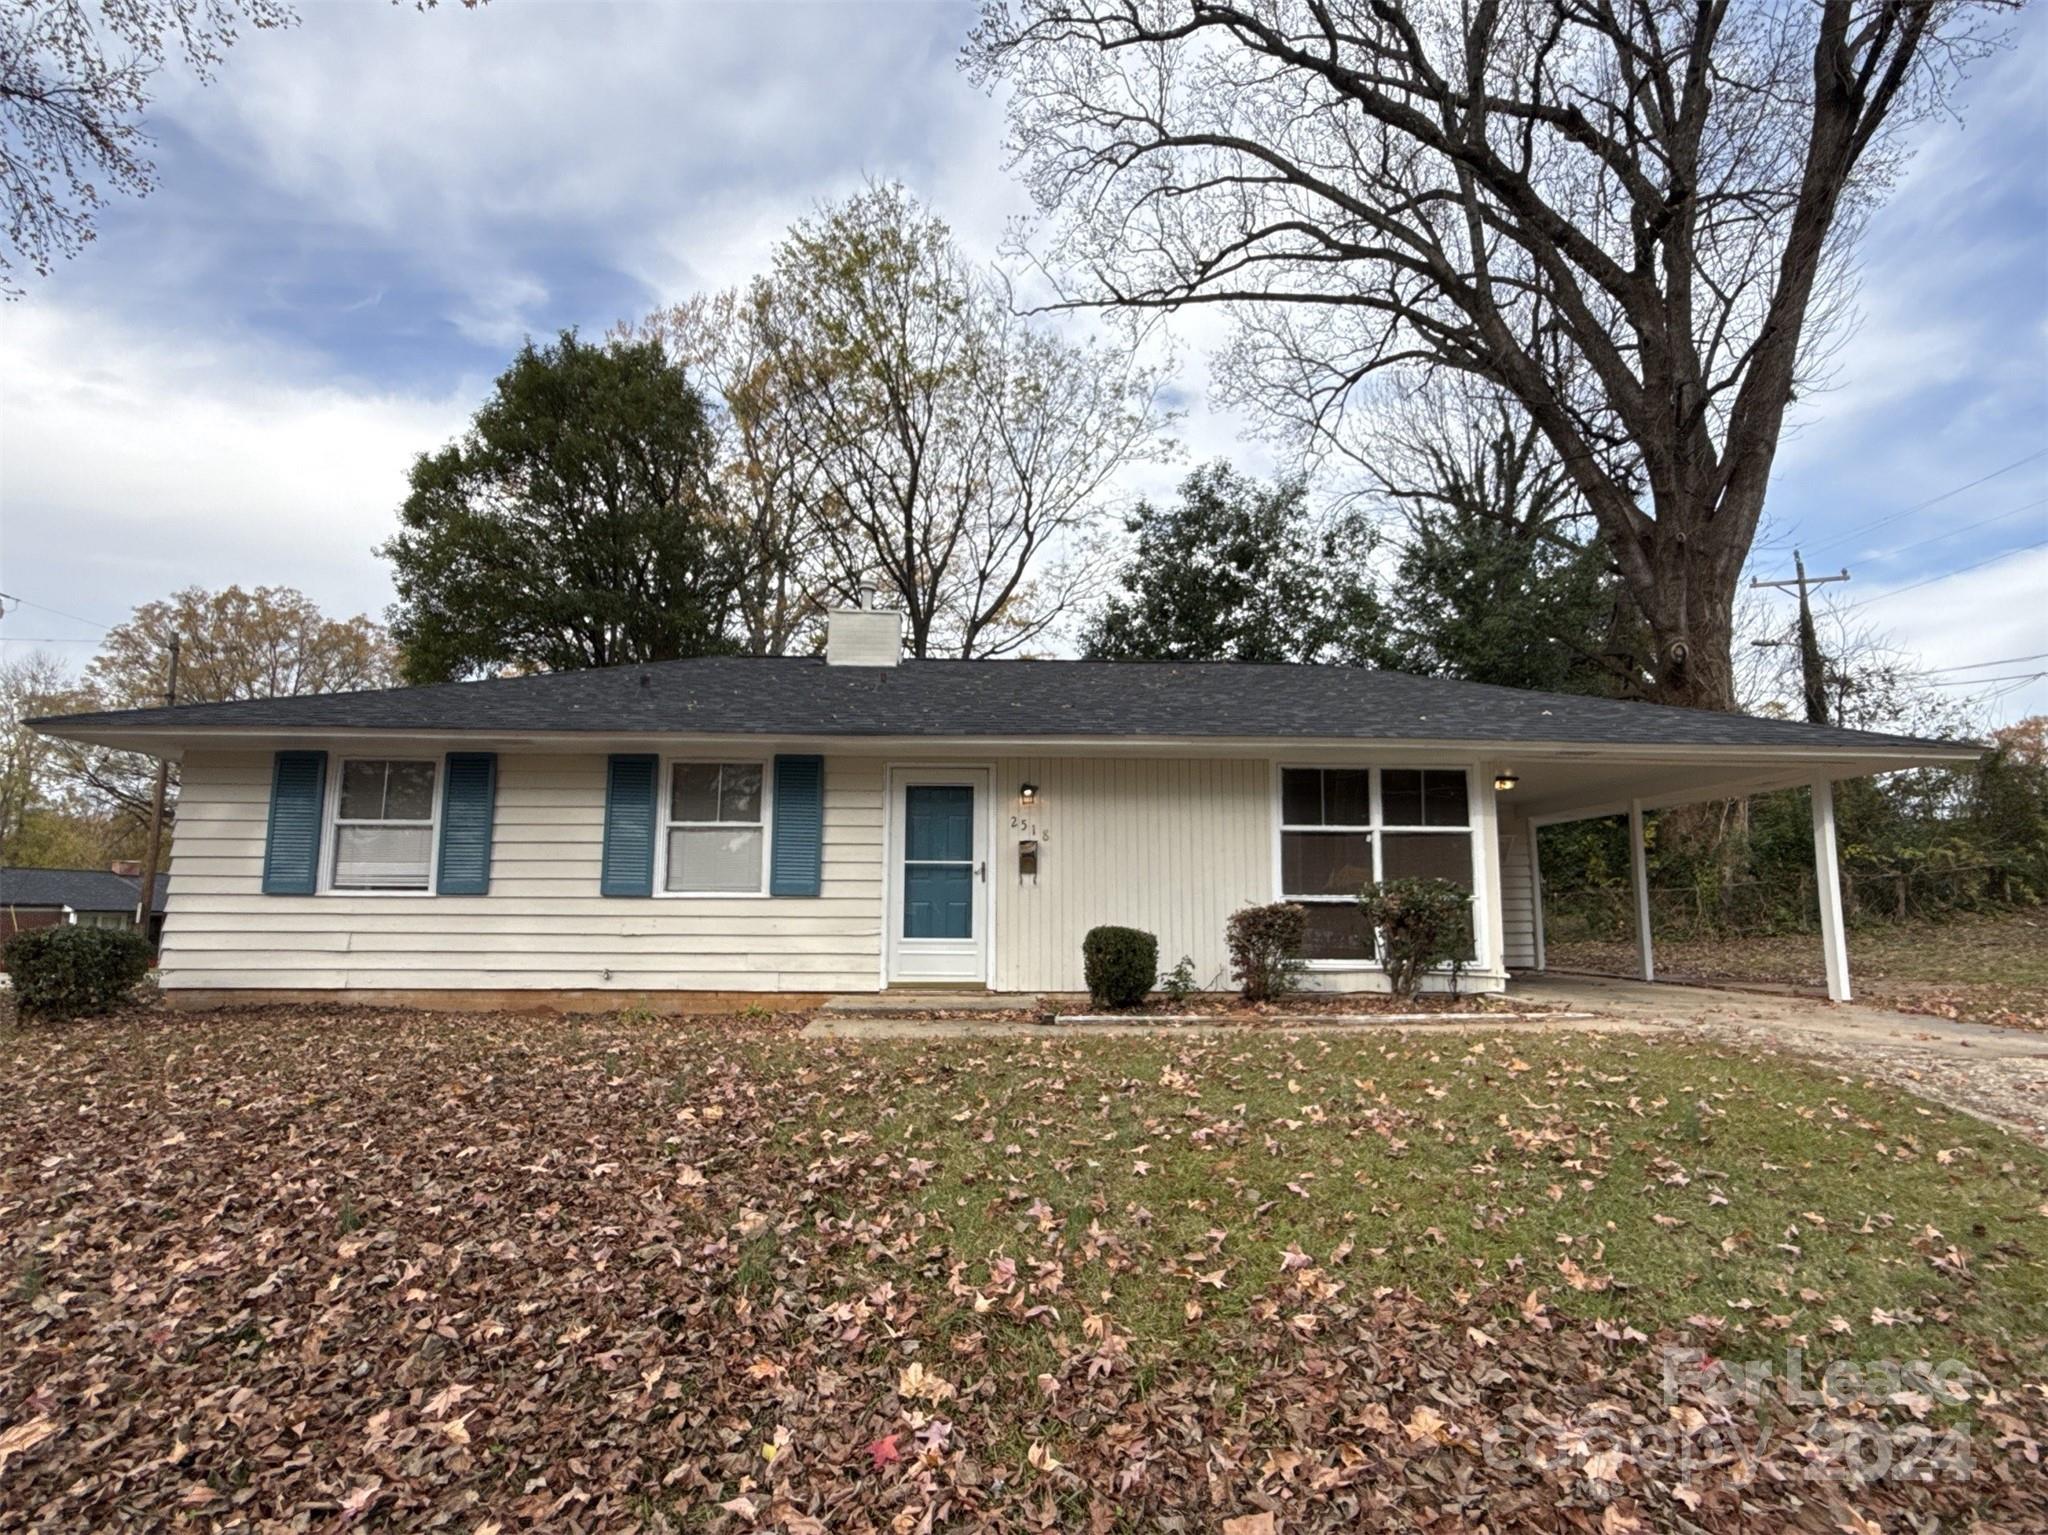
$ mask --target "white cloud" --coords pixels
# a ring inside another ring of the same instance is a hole
[[[45,306],[10,310],[0,324],[0,372],[7,380],[7,408],[0,415],[0,497],[4,497],[7,565],[16,595],[105,621],[118,620],[134,605],[187,584],[288,584],[301,587],[332,611],[379,611],[390,596],[388,580],[371,548],[392,531],[412,456],[457,431],[470,407],[456,398],[430,399],[286,382],[278,355],[183,335],[147,334]],[[44,619],[21,614],[9,632],[51,633]]]

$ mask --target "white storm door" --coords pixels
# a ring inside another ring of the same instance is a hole
[[[987,769],[897,769],[891,775],[887,933],[888,979],[894,981],[986,984],[989,972],[988,830],[989,776]]]

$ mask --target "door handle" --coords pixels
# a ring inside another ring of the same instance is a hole
[[[982,882],[986,883],[986,860],[977,863],[977,878]]]

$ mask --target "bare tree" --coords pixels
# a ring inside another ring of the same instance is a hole
[[[912,654],[987,657],[1017,652],[1044,636],[1103,576],[1090,544],[1113,477],[1126,465],[1158,455],[1167,413],[1159,406],[1160,371],[1139,363],[1134,347],[1068,341],[1017,316],[1004,293],[970,266],[942,224],[898,186],[876,186],[795,226],[776,253],[764,317],[789,429],[814,454],[816,527],[832,587],[844,599],[874,580],[902,603]]]
[[[706,395],[717,440],[723,513],[733,520],[746,570],[736,597],[742,646],[749,654],[778,655],[815,645],[830,583],[817,532],[825,486],[820,460],[800,431],[786,372],[775,359],[765,319],[773,301],[764,279],[745,288],[697,296],[657,311],[635,325],[614,328],[618,337],[656,340]]]
[[[1731,608],[1794,386],[1845,305],[1848,248],[1900,162],[1899,126],[1939,107],[1961,64],[1982,49],[1985,6],[1958,0],[1648,0],[1620,7],[1569,0],[1016,0],[991,0],[966,54],[979,80],[1010,85],[1014,144],[1052,236],[1040,254],[1077,304],[1166,309],[1207,302],[1243,306],[1224,380],[1236,393],[1307,436],[1336,437],[1352,396],[1383,368],[1411,363],[1489,378],[1521,403],[1567,467],[1655,640],[1655,695],[1665,701],[1732,708]]]
[[[272,0],[14,0],[0,9],[0,203],[13,256],[0,251],[0,289],[10,290],[17,259],[46,274],[56,260],[74,254],[93,237],[93,217],[112,194],[145,195],[156,181],[142,124],[153,76],[177,56],[204,81],[245,26],[261,29],[291,25],[296,18],[289,6]]]

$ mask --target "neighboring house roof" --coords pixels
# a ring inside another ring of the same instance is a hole
[[[77,911],[134,911],[141,881],[104,870],[0,867],[0,907],[68,907]],[[153,912],[164,911],[169,875],[156,875]]]
[[[897,666],[830,666],[821,658],[715,657],[419,687],[74,715],[32,721],[70,734],[104,730],[378,730],[426,732],[669,734],[858,737],[1369,739],[1735,748],[1969,750],[1958,743],[1586,696],[1554,694],[1355,667],[1210,662],[907,661]]]

